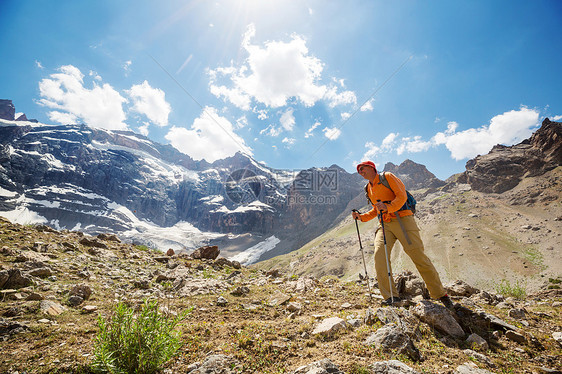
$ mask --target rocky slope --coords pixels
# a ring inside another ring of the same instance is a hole
[[[496,145],[487,155],[479,156],[467,162],[466,170],[459,180],[460,183],[468,183],[475,191],[491,193],[501,193],[512,189],[524,178],[530,178],[541,175],[557,167],[562,165],[562,125],[558,122],[553,122],[546,118],[539,129],[528,139],[514,146]]]
[[[148,298],[158,300],[164,313],[178,313],[195,307],[180,326],[183,345],[177,357],[169,362],[166,373],[293,373],[297,374],[350,373],[530,373],[556,373],[562,371],[562,294],[559,287],[562,278],[551,279],[550,286],[523,300],[478,290],[463,282],[453,282],[446,287],[457,305],[451,310],[423,298],[423,284],[410,272],[395,276],[406,302],[396,307],[380,307],[380,296],[372,283],[373,294],[369,297],[365,281],[344,282],[332,277],[296,277],[276,271],[265,272],[247,268],[219,256],[219,248],[203,248],[192,255],[154,252],[142,247],[123,243],[114,235],[89,236],[79,232],[57,231],[45,226],[24,226],[1,220],[0,225],[0,338],[1,344],[0,373],[88,373],[93,351],[93,340],[98,332],[97,317],[110,315],[118,301],[136,307]]]

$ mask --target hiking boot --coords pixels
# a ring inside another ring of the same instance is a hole
[[[385,306],[389,306],[391,305],[400,303],[402,300],[400,297],[396,296],[392,297],[394,298],[389,298],[382,302],[381,304]]]
[[[454,305],[452,301],[448,295],[447,294],[439,298],[439,299],[447,309],[453,309],[454,307]]]

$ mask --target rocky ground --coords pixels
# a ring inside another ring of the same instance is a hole
[[[560,278],[551,278],[549,286],[522,300],[478,290],[461,281],[448,285],[456,305],[452,311],[422,297],[423,286],[415,275],[408,273],[397,275],[402,294],[408,301],[397,307],[382,307],[374,283],[372,299],[368,295],[366,282],[357,280],[341,281],[331,275],[319,278],[242,267],[219,256],[211,247],[195,256],[166,254],[120,242],[114,235],[91,237],[78,232],[56,231],[45,226],[21,226],[0,220],[0,373],[88,373],[93,351],[93,341],[98,331],[97,316],[108,316],[119,301],[132,306],[140,305],[144,299],[157,299],[164,310],[173,314],[195,307],[180,327],[183,345],[177,358],[170,362],[167,373],[393,373],[553,373],[562,371],[562,294],[559,288]]]

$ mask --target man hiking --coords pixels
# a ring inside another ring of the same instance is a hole
[[[369,212],[362,214],[356,211],[352,211],[353,218],[366,222],[378,216],[380,223],[375,235],[375,264],[376,276],[380,291],[385,300],[383,304],[390,305],[401,301],[393,279],[390,280],[391,269],[390,258],[390,253],[397,239],[400,241],[406,253],[412,260],[424,280],[430,295],[433,299],[438,299],[449,309],[454,307],[442,284],[438,273],[430,260],[424,252],[424,247],[419,230],[414,218],[412,210],[405,206],[407,199],[406,189],[402,181],[390,172],[385,172],[383,177],[386,181],[384,185],[373,161],[365,161],[356,166],[358,173],[369,182],[365,188],[368,199],[375,206]],[[388,262],[387,264],[386,252],[388,252]],[[380,230],[383,224],[385,229]]]

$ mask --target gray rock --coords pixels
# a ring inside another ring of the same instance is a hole
[[[365,313],[364,322],[367,325],[373,325],[375,322],[376,324],[376,319],[375,314],[371,307],[369,307],[366,311]]]
[[[268,305],[273,306],[282,305],[288,302],[291,298],[291,296],[285,294],[279,291],[277,291],[273,296],[269,298],[268,303]]]
[[[69,294],[69,296],[76,296],[80,297],[84,300],[88,300],[90,297],[92,293],[92,291],[90,287],[84,284],[80,284],[73,287]]]
[[[413,361],[419,361],[421,358],[419,351],[410,338],[398,325],[391,323],[382,327],[368,337],[365,342],[366,345],[373,346],[377,348],[390,349],[396,350],[398,354],[407,354]]]
[[[344,319],[337,317],[331,317],[333,318],[328,318],[324,320],[313,329],[312,335],[318,335],[331,336],[337,332],[343,330],[347,329],[347,323]]]
[[[482,318],[489,322],[492,328],[497,329],[495,330],[500,329],[505,331],[509,330],[516,331],[520,330],[518,328],[512,325],[507,323],[499,318],[482,310],[481,310],[476,314]]]
[[[2,289],[17,289],[29,286],[33,284],[33,280],[29,276],[22,274],[21,269],[10,269],[6,270],[0,271],[0,285]]]
[[[108,248],[106,244],[100,241],[96,238],[92,238],[84,237],[78,242],[81,244],[87,247],[91,247],[107,249]]]
[[[515,331],[510,330],[506,332],[506,337],[511,340],[518,343],[526,343],[527,340],[524,335],[521,334]]]
[[[27,274],[31,276],[37,276],[35,277],[45,278],[50,276],[54,274],[53,273],[52,270],[48,267],[39,267],[41,268],[36,268],[28,271]]]
[[[552,333],[553,338],[561,345],[562,345],[562,332],[556,332]]]
[[[376,362],[369,366],[372,373],[381,374],[418,374],[420,373],[405,364],[397,360],[390,360],[388,361],[382,361]]]
[[[314,362],[308,365],[302,366],[296,369],[292,374],[344,374],[344,372],[339,369],[332,361],[326,358],[321,360]]]
[[[441,332],[456,338],[465,338],[465,333],[461,327],[448,310],[444,307],[425,300],[423,300],[416,305],[413,310],[413,313],[424,322]]]
[[[474,351],[470,349],[466,349],[462,351],[468,356],[478,361],[491,367],[495,367],[496,366],[488,357],[483,354]]]
[[[219,306],[223,306],[223,307],[227,305],[228,304],[228,300],[223,297],[224,296],[219,296],[216,302],[217,305]]]
[[[479,368],[478,367],[477,365],[471,362],[467,362],[467,363],[461,365],[457,367],[453,374],[495,374],[487,370]]]
[[[471,347],[475,345],[480,349],[487,351],[489,348],[487,341],[477,334],[473,333],[467,338],[466,343]]]
[[[21,324],[17,322],[4,319],[5,318],[0,318],[0,336],[3,335],[11,335],[19,333],[22,333],[30,330],[28,326],[24,324]]]
[[[240,286],[236,288],[231,292],[231,295],[236,296],[242,296],[246,295],[250,293],[250,289],[246,286]]]
[[[524,309],[520,308],[516,308],[509,310],[508,313],[509,316],[515,319],[524,319],[526,315],[526,313]]]
[[[465,282],[461,280],[456,280],[455,282],[445,285],[445,288],[450,296],[458,296],[469,297],[479,292],[479,290],[469,285]]]
[[[40,309],[42,313],[47,314],[45,315],[55,316],[59,315],[66,311],[66,308],[65,308],[61,305],[53,301],[49,300],[43,300],[40,305]]]
[[[208,356],[200,366],[194,370],[189,373],[191,374],[231,374],[238,373],[238,370],[235,368],[239,363],[234,357],[220,354]]]
[[[78,296],[74,295],[76,296],[70,296],[68,300],[68,303],[69,305],[74,307],[80,305],[84,300],[82,297]]]

